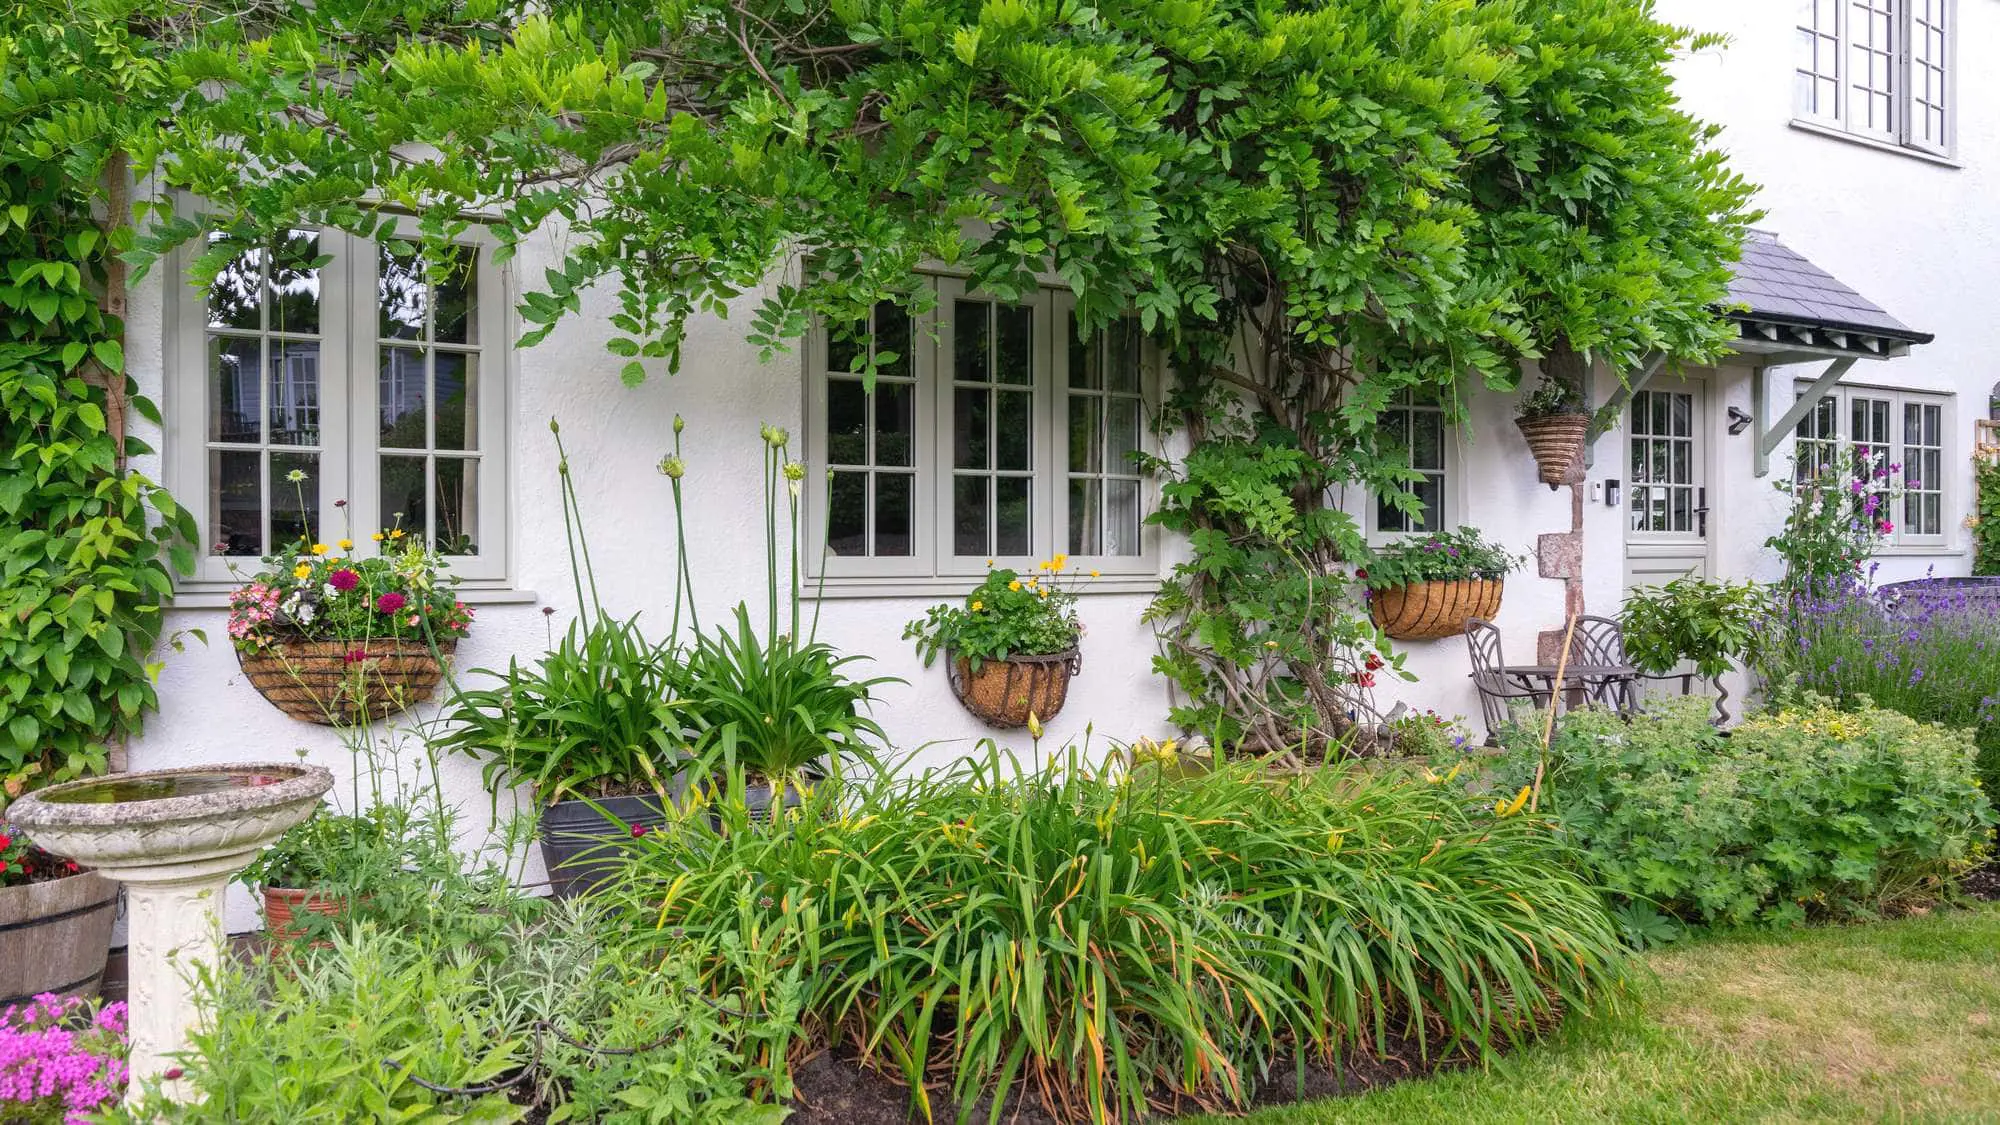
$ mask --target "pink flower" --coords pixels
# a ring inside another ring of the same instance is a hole
[[[348,591],[353,589],[358,585],[359,577],[355,571],[345,568],[340,568],[331,572],[328,577],[328,583],[339,591]]]
[[[1894,532],[1895,526],[1893,522],[1888,520],[1882,520],[1879,525],[1879,530],[1884,534],[1889,534]]]
[[[391,592],[380,595],[376,600],[375,606],[378,612],[385,614],[392,614],[403,608],[408,601],[402,593]]]
[[[367,659],[369,654],[363,649],[357,648],[349,651],[343,655],[343,662],[350,665],[362,662]]]

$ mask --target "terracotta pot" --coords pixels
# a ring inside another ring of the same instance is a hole
[[[1065,703],[1070,678],[1080,672],[1080,652],[1074,648],[1061,653],[1042,655],[1016,655],[1003,660],[985,660],[976,672],[964,658],[952,656],[949,679],[957,695],[969,712],[992,727],[1011,729],[1025,726],[1031,712],[1044,723],[1058,713]]]
[[[270,887],[262,888],[267,937],[274,943],[293,943],[304,937],[309,929],[297,916],[307,913],[337,919],[348,912],[348,901],[345,897],[329,895],[309,889]]]
[[[1573,469],[1580,463],[1591,417],[1587,412],[1516,419],[1516,424],[1526,441],[1538,467],[1540,481],[1554,487],[1569,482]]]
[[[1375,624],[1391,637],[1400,640],[1430,640],[1459,635],[1464,632],[1466,619],[1474,617],[1491,619],[1500,608],[1504,587],[1504,580],[1470,580],[1420,582],[1373,591],[1370,595],[1370,612]]]
[[[276,642],[259,653],[238,652],[239,665],[251,683],[268,701],[293,718],[325,725],[348,725],[363,719],[380,720],[428,699],[443,676],[443,665],[427,644],[393,639],[377,639],[364,642],[295,639]],[[455,647],[455,640],[440,642],[439,651],[448,656]]]
[[[0,1005],[20,1003],[42,993],[90,997],[98,993],[107,959],[118,894],[117,884],[88,871],[52,880],[0,889]]]

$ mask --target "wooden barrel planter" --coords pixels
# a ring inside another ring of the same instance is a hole
[[[1041,722],[1052,718],[1065,704],[1070,679],[1080,672],[1080,651],[1074,648],[1064,652],[1044,655],[1015,655],[1003,660],[987,660],[974,672],[965,658],[953,656],[948,679],[960,701],[975,717],[995,728],[1013,729],[1025,726],[1031,713]]]
[[[105,968],[117,901],[117,884],[87,870],[67,877],[0,889],[0,1005],[18,1004],[44,993],[88,997],[98,994]]]
[[[1375,624],[1390,637],[1401,640],[1432,640],[1463,634],[1467,618],[1477,617],[1491,619],[1500,608],[1505,580],[1469,579],[1465,580],[1420,582],[1373,591],[1370,595],[1370,612]]]
[[[238,651],[239,665],[252,685],[273,705],[293,718],[325,725],[349,725],[365,719],[380,720],[430,698],[444,673],[443,664],[427,644],[395,639],[376,639],[365,642],[295,639],[280,641],[257,653]],[[455,646],[455,640],[439,644],[439,653],[449,656]]]
[[[1553,488],[1569,481],[1573,470],[1580,463],[1591,417],[1588,413],[1552,415],[1516,419],[1517,424],[1539,469],[1539,479]]]

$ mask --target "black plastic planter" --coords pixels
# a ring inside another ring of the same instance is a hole
[[[614,844],[631,837],[632,828],[658,829],[668,822],[661,798],[650,794],[560,801],[543,810],[539,828],[540,846],[554,896],[569,898],[592,892],[608,879],[616,867]]]

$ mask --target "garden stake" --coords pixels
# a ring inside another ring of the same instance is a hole
[[[1529,806],[1530,813],[1537,811],[1555,722],[1556,710],[1559,703],[1577,617],[1572,611],[1568,617],[1541,741],[1541,748],[1533,781]]]

